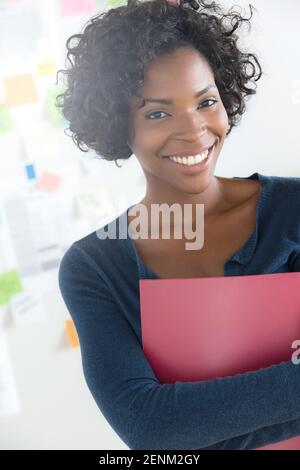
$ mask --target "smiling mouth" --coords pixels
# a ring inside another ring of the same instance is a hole
[[[202,155],[206,153],[209,154],[213,147],[216,145],[217,141],[217,140],[206,150],[204,150],[200,153],[198,153],[194,155],[190,155],[190,156],[195,157],[197,154],[197,156]],[[179,155],[164,155],[163,159],[164,158],[177,157],[184,158],[188,158],[189,155],[181,155],[177,154]]]
[[[172,156],[172,155],[164,157],[164,158],[168,158],[170,161],[182,166],[186,167],[195,166],[200,164],[206,162],[209,158],[216,145],[216,141],[211,147],[204,151],[200,154],[187,156]]]
[[[198,163],[197,160],[193,163],[191,160],[185,163],[181,163],[177,161],[175,161],[171,158],[166,157],[167,164],[174,168],[175,170],[184,175],[194,175],[199,174],[205,171],[210,167],[212,159],[215,153],[216,142],[208,151],[207,156]]]

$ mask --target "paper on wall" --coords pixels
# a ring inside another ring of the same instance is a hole
[[[28,66],[28,62],[34,54],[38,52],[39,40],[43,34],[43,27],[42,12],[43,8],[40,7],[40,3],[35,0],[0,0],[0,69],[6,71],[18,72]]]
[[[98,176],[89,176],[83,179],[75,195],[76,207],[78,216],[88,220],[90,224],[96,227],[100,225],[102,221],[106,219],[114,210],[114,208],[107,184],[104,179]]]
[[[7,225],[11,240],[14,250],[17,264],[23,277],[26,276],[36,274],[41,271],[52,269],[58,267],[62,254],[63,245],[67,242],[66,238],[67,232],[63,238],[61,237],[62,231],[66,230],[70,227],[70,223],[67,212],[69,209],[69,202],[68,198],[63,191],[58,190],[50,192],[31,186],[32,187],[13,192],[7,195],[4,201],[4,208]]]
[[[16,132],[6,132],[1,135],[1,159],[0,184],[0,190],[1,192],[8,188],[12,186],[12,184],[17,184],[16,181],[20,182],[24,180],[24,174],[22,166],[22,146],[20,138]]]
[[[33,227],[29,212],[25,202],[21,195],[22,194],[15,193],[6,197],[4,204],[4,208],[7,226],[9,231],[11,241],[13,246],[16,259],[22,276],[24,276],[36,273],[40,270],[40,267],[37,256],[37,250],[34,238]]]
[[[51,162],[61,157],[58,137],[59,133],[58,131],[53,129],[47,122],[36,123],[36,124],[24,127],[20,129],[20,133],[24,154],[24,160],[27,162],[34,162],[39,170],[39,165],[51,169]]]
[[[42,270],[46,270],[56,268],[59,264],[61,256],[61,245],[59,237],[59,228],[55,222],[57,212],[61,211],[60,205],[61,200],[58,193],[57,199],[53,194],[48,194],[41,190],[34,190],[26,195],[26,202],[34,239],[34,243],[36,250],[36,257]]]
[[[9,303],[12,315],[13,320],[16,326],[21,326],[44,322],[46,319],[46,314],[44,306],[41,297],[38,292],[29,289],[25,289],[24,292],[19,294],[12,297]]]
[[[8,313],[9,313],[9,304],[5,304],[7,305],[0,305],[0,329],[4,327]]]
[[[20,412],[20,403],[15,380],[10,354],[9,352],[7,340],[3,331],[0,330],[0,416],[6,416],[15,414]]]

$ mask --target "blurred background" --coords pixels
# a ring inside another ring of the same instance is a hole
[[[91,16],[117,6],[126,4],[128,0],[0,0],[0,282],[0,449],[127,449],[99,411],[84,381],[77,337],[68,313],[59,293],[57,276],[60,259],[71,243],[113,219],[129,206],[139,201],[145,193],[145,178],[135,156],[126,161],[119,161],[120,169],[112,162],[101,161],[93,152],[82,153],[64,132],[68,125],[54,104],[56,96],[64,90],[64,83],[56,80],[56,72],[66,66],[66,41],[68,37],[83,30],[84,25]],[[257,94],[249,100],[248,107],[239,127],[234,129],[224,145],[215,173],[225,177],[248,176],[256,171],[268,175],[300,177],[300,60],[298,46],[300,42],[300,2],[296,0],[254,0],[250,3],[257,9],[252,19],[252,29],[241,34],[241,43],[259,56],[264,74],[258,83]],[[223,0],[223,6],[239,5],[249,17],[248,2]]]

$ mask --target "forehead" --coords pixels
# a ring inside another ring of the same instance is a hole
[[[181,47],[172,53],[160,56],[155,59],[145,68],[144,75],[144,81],[138,92],[138,96],[149,96],[153,98],[157,97],[174,99],[180,96],[184,98],[185,91],[188,95],[193,95],[198,91],[204,88],[209,84],[214,83],[214,75],[210,66],[204,57],[195,49],[188,47]],[[136,107],[141,101],[136,97],[131,97],[129,103]]]

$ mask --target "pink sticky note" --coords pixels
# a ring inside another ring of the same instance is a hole
[[[60,184],[61,178],[60,176],[46,172],[44,172],[39,179],[36,184],[37,187],[49,191],[53,191],[57,190]]]
[[[63,16],[68,16],[82,14],[90,14],[94,12],[94,1],[92,0],[60,0],[61,10]]]

